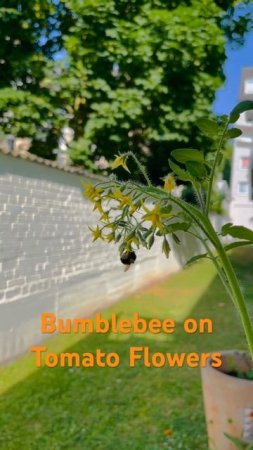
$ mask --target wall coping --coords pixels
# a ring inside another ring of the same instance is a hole
[[[67,165],[63,166],[55,160],[51,160],[40,157],[27,151],[15,149],[11,151],[11,150],[4,148],[0,148],[0,154],[4,154],[12,157],[33,162],[39,164],[59,170],[65,172],[84,176],[84,177],[99,181],[103,181],[107,178],[97,175],[87,171],[80,167]]]

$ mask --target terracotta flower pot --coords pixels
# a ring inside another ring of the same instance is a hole
[[[241,371],[249,370],[249,361],[247,362],[242,352],[233,351],[227,352],[221,352],[222,356],[222,367],[218,369],[211,367],[211,358],[208,362],[206,367],[201,369],[203,392],[205,410],[210,450],[235,450],[238,448],[225,436],[224,432],[246,443],[253,443],[253,380],[241,379],[235,376],[227,374],[226,372],[233,372],[233,368],[236,367]]]

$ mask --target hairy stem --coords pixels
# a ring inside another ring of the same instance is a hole
[[[209,247],[204,239],[201,239],[202,243],[206,249],[209,256],[217,271],[221,281],[223,284],[229,296],[234,303],[235,303],[232,291],[225,273],[223,269],[223,267],[221,267],[215,256]]]
[[[196,193],[199,204],[203,212],[205,211],[205,206],[202,196],[202,194],[198,187],[194,184],[194,188]]]
[[[149,178],[146,170],[144,166],[143,166],[135,155],[132,151],[128,151],[125,155],[127,156],[125,157],[132,157],[132,158],[137,166],[144,177],[146,181],[148,186],[152,186],[152,184]]]

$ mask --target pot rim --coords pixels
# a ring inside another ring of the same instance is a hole
[[[202,371],[208,370],[215,371],[216,375],[222,377],[229,377],[231,378],[237,383],[245,384],[246,383],[248,384],[253,383],[253,378],[252,380],[240,378],[237,377],[226,373],[221,371],[219,368],[212,367],[211,365],[212,355],[207,360],[207,364],[206,366],[201,368]],[[235,353],[239,353],[243,354],[246,352],[242,350],[233,349],[235,350],[222,350],[218,352],[209,352],[212,354],[215,353],[219,353],[222,355],[230,355]]]

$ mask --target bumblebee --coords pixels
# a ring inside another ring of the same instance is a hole
[[[137,257],[134,251],[130,251],[130,252],[125,251],[121,256],[120,259],[123,265],[124,264],[126,266],[124,270],[125,272],[129,270],[132,264],[134,264],[135,261]]]

